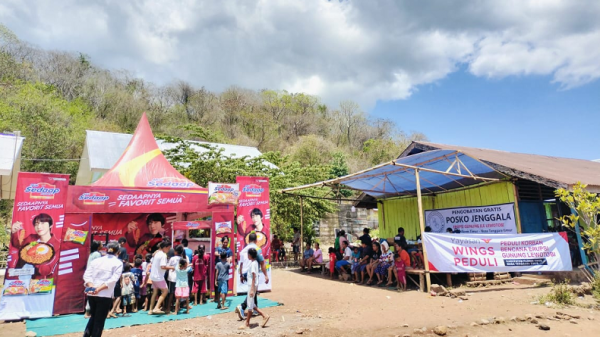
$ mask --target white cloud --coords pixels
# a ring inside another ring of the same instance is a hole
[[[23,39],[44,48],[69,50],[87,53],[97,64],[114,69],[127,69],[149,80],[163,84],[179,79],[217,91],[233,85],[256,89],[268,88],[307,92],[321,96],[326,103],[334,104],[345,99],[354,99],[367,108],[379,100],[406,99],[420,85],[439,81],[465,63],[473,75],[491,78],[511,76],[548,75],[565,90],[582,85],[600,78],[600,1],[525,0],[468,2],[462,1],[297,1],[281,0],[197,1],[105,0],[44,2],[13,0],[0,5],[0,20]]]

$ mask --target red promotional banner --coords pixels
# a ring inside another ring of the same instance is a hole
[[[94,214],[91,229],[92,234],[108,234],[108,241],[116,241],[123,236],[126,240],[125,247],[131,262],[136,254],[141,254],[143,257],[147,253],[154,250],[157,244],[162,241],[162,237],[171,237],[172,229],[171,225],[176,219],[176,215],[167,213],[121,213],[106,213],[102,214]]]
[[[270,257],[270,212],[269,179],[266,177],[237,177],[235,181],[239,184],[240,190],[240,196],[238,200],[238,204],[236,222],[237,244],[236,255],[249,243],[249,234],[253,232],[257,234],[257,244],[262,250],[262,255],[264,256],[269,274],[270,274],[270,267],[269,263]],[[263,276],[259,280],[259,290],[271,290],[271,282],[265,285]],[[236,279],[238,292],[247,292],[247,283],[242,284]]]
[[[154,212],[165,213],[197,211],[200,208],[206,208],[208,197],[208,193],[206,189],[165,189],[155,188],[151,189],[141,188],[116,188],[85,186],[69,186],[68,199],[70,202],[68,206],[67,213],[150,213]]]
[[[38,173],[29,173],[21,172],[18,177],[13,214],[7,272],[0,307],[0,320],[18,319],[22,317],[48,317],[52,315],[56,280],[56,269],[60,250],[63,227],[69,175]]]
[[[63,232],[63,240],[61,246],[59,263],[57,275],[57,283],[54,310],[54,315],[71,313],[76,312],[83,312],[85,305],[84,286],[82,281],[90,251],[90,246],[92,238],[90,231],[90,227],[92,219],[92,215],[88,214],[66,214]]]

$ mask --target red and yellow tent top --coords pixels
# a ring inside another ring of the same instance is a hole
[[[158,188],[196,189],[201,187],[191,181],[182,175],[169,163],[160,150],[152,133],[146,114],[144,113],[127,148],[114,166],[98,180],[91,185],[95,187],[123,187]]]

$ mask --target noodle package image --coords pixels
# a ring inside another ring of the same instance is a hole
[[[230,205],[236,205],[240,196],[239,184],[229,184],[213,183],[209,182],[208,191],[209,195],[208,202],[209,205],[221,205],[225,204]]]
[[[9,296],[28,295],[28,291],[25,282],[24,282],[20,280],[12,280],[14,281],[9,281],[5,284],[5,288],[3,292],[3,295]]]
[[[29,290],[29,294],[44,294],[52,292],[53,286],[54,286],[53,279],[33,279],[30,281]]]
[[[64,241],[74,242],[79,244],[84,245],[88,234],[88,231],[76,230],[77,229],[68,228],[65,234]]]
[[[215,224],[216,234],[227,234],[232,233],[232,225],[231,221],[226,221],[228,222],[216,222]]]

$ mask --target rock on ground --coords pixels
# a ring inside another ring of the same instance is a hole
[[[434,333],[439,336],[445,336],[447,334],[448,330],[449,329],[445,326],[436,326],[433,330]]]

